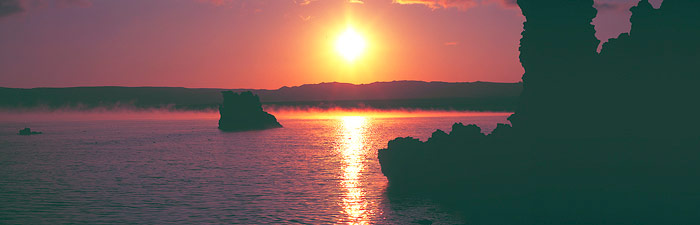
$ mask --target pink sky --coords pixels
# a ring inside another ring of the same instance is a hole
[[[73,0],[0,0],[0,87],[15,87],[118,86],[162,86],[272,89],[309,83],[332,82],[366,83],[395,80],[519,82],[523,72],[518,59],[518,49],[523,17],[513,0],[229,0],[130,0],[108,1]],[[599,15],[594,22],[600,39],[604,40],[629,30],[629,7],[638,0],[596,0]],[[354,62],[348,63],[335,50],[334,41],[350,25],[367,40],[367,50]],[[662,0],[657,0],[652,2],[657,8]]]

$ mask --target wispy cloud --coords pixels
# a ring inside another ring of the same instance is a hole
[[[306,22],[307,21],[311,20],[312,18],[312,16],[308,15],[310,16],[305,16],[299,15],[299,17],[301,20]]]
[[[321,1],[319,0],[293,0],[294,3],[301,6],[305,6],[311,4],[312,2]],[[344,0],[348,3],[357,4],[364,4],[364,0]]]
[[[317,0],[293,0],[294,3],[301,6],[305,6],[310,4],[311,3],[315,1],[319,1]]]
[[[465,10],[473,7],[478,5],[478,2],[474,0],[394,0],[393,2],[398,4],[409,5],[424,5],[432,9],[449,8],[456,8],[461,10]]]
[[[405,5],[423,5],[428,7],[432,9],[440,9],[455,8],[461,10],[465,10],[481,5],[493,3],[496,3],[504,7],[513,7],[517,6],[517,0],[393,0],[393,3]]]

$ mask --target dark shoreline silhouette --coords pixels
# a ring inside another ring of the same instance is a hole
[[[332,109],[336,108],[347,109],[401,109],[483,111],[491,111],[514,112],[519,94],[522,90],[521,83],[503,83],[481,82],[459,83],[411,81],[393,81],[358,85],[343,83],[332,83],[310,84],[292,87],[284,87],[274,90],[233,89],[237,92],[250,91],[259,96],[263,105],[273,107],[286,107],[304,109]],[[161,87],[76,87],[72,88],[36,88],[30,89],[0,88],[0,109],[20,111],[43,110],[49,111],[58,110],[81,110],[160,109],[190,111],[216,111],[222,100],[221,91],[227,91],[223,89]]]
[[[282,126],[273,115],[263,111],[259,97],[248,91],[246,92],[236,93],[232,91],[222,91],[223,101],[219,108],[220,116],[218,128],[223,131],[238,131],[259,130],[275,128],[281,128]]]
[[[512,126],[501,124],[489,135],[482,134],[478,126],[455,124],[449,134],[438,129],[425,143],[409,137],[390,140],[387,149],[379,149],[378,156],[383,172],[390,182],[389,194],[400,192],[421,193],[435,197],[459,209],[469,222],[477,224],[692,224],[700,220],[700,123],[697,119],[699,90],[692,87],[700,81],[700,13],[700,0],[665,0],[659,9],[655,9],[645,0],[632,8],[632,28],[629,34],[623,34],[605,44],[600,53],[595,52],[600,42],[595,38],[595,30],[591,23],[597,12],[593,0],[517,0],[526,19],[520,50],[520,58],[524,68],[523,89],[518,108],[510,118]]]

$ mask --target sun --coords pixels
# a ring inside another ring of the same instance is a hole
[[[347,61],[352,62],[356,60],[364,51],[366,47],[366,42],[364,38],[352,28],[347,28],[338,38],[336,42],[336,49],[342,57],[346,59]]]

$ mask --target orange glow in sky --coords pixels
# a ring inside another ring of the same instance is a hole
[[[523,73],[518,51],[524,19],[514,0],[451,1],[345,0],[261,0],[251,1],[229,0],[130,0],[108,1],[82,0],[65,2],[62,6],[21,4],[22,9],[10,14],[0,14],[0,69],[0,87],[28,88],[36,87],[97,86],[167,86],[197,88],[245,88],[268,89],[326,82],[369,83],[378,81],[411,80],[456,82],[486,81],[497,82],[519,82]],[[595,21],[598,35],[604,40],[629,30],[630,11],[601,8]],[[624,8],[639,0],[596,0],[596,2],[623,4]]]
[[[522,24],[522,17],[517,9],[505,8],[493,5],[462,10],[454,8],[437,10],[421,5],[403,5],[390,0],[370,1],[327,0],[321,1],[244,1],[214,1],[202,0],[180,1],[154,0],[146,2],[134,0],[92,1],[91,5],[72,8],[27,9],[24,13],[5,17],[0,20],[0,59],[4,77],[0,77],[0,87],[122,86],[168,86],[198,88],[249,88],[276,89],[281,87],[326,82],[365,83],[397,80],[518,82],[522,74],[517,52]],[[498,26],[484,26],[483,21],[494,21]]]

